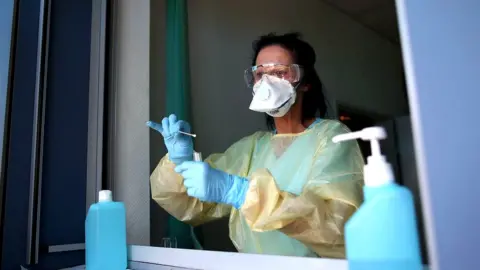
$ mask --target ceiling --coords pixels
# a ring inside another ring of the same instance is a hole
[[[360,23],[374,31],[378,34],[394,43],[399,43],[399,37],[395,5],[395,0],[322,0],[329,4],[352,18],[356,21]]]

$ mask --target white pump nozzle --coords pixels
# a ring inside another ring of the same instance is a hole
[[[348,133],[335,136],[332,140],[334,143],[338,143],[338,142],[350,140],[361,139],[365,141],[371,141],[371,146],[372,156],[380,156],[381,154],[379,140],[386,139],[387,137],[386,131],[381,127],[370,127],[363,129],[360,131]]]
[[[335,143],[351,140],[361,139],[365,141],[370,141],[371,145],[371,155],[367,159],[367,163],[364,168],[364,181],[367,186],[377,186],[389,183],[394,181],[393,171],[390,164],[386,161],[385,157],[381,153],[379,140],[386,139],[387,135],[385,129],[381,127],[369,127],[356,132],[347,133],[335,136],[332,140]]]

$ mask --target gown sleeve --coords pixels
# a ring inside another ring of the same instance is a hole
[[[193,197],[188,196],[186,192],[181,175],[174,171],[175,164],[170,161],[167,154],[159,163],[151,175],[150,180],[152,197],[155,202],[173,216],[183,222],[196,226],[229,215],[232,207],[230,205],[214,203],[203,202]],[[234,144],[223,153],[210,155],[205,161],[211,166],[217,169],[233,174],[245,177],[247,175],[255,140],[256,134],[244,138]]]

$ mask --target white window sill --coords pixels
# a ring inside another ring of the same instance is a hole
[[[134,264],[138,264],[137,268],[142,270],[143,266],[147,269],[176,269],[180,268],[206,270],[239,270],[272,269],[281,270],[285,269],[320,270],[348,270],[348,264],[346,260],[342,260],[310,258],[264,255],[238,253],[230,252],[221,252],[166,248],[143,246],[129,246],[129,259],[132,268]],[[157,266],[146,266],[148,264]]]
[[[129,269],[140,270],[242,270],[246,269],[253,270],[262,270],[266,269],[287,270],[295,269],[308,270],[348,270],[348,262],[345,260],[293,257],[238,253],[182,249],[130,245],[128,248]],[[66,268],[61,270],[78,270],[85,269],[85,265],[71,268]],[[429,270],[428,266],[424,266],[424,270]]]

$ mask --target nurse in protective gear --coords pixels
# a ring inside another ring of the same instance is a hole
[[[236,142],[223,153],[210,155],[204,162],[193,161],[193,147],[192,138],[178,131],[190,132],[189,124],[171,115],[159,124],[148,122],[148,126],[160,132],[164,138],[168,153],[159,163],[151,176],[151,190],[153,199],[171,215],[194,226],[229,215],[230,238],[239,252],[276,255],[345,258],[344,225],[362,202],[363,168],[363,157],[356,142],[332,143],[332,138],[336,135],[349,132],[346,126],[337,121],[322,119],[327,111],[321,82],[314,68],[316,56],[312,47],[295,33],[282,35],[269,34],[254,41],[253,65],[244,72],[245,79],[253,94],[250,109],[266,114],[269,132],[259,131]]]

